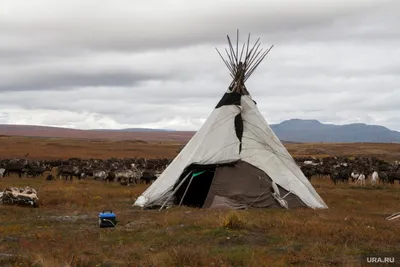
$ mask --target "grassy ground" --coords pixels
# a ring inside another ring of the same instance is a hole
[[[6,178],[0,181],[0,189],[9,186],[32,186],[39,191],[39,209],[10,206],[0,206],[0,253],[11,254],[0,256],[0,266],[13,263],[17,266],[87,266],[109,266],[127,264],[135,266],[285,266],[292,264],[303,266],[329,266],[334,265],[359,266],[362,253],[386,252],[393,253],[400,251],[400,221],[385,221],[386,216],[400,210],[400,186],[359,187],[352,185],[333,186],[326,179],[314,182],[315,187],[330,208],[326,210],[299,209],[290,211],[284,210],[258,210],[236,211],[192,209],[183,207],[160,211],[144,211],[131,207],[134,200],[145,189],[145,185],[126,187],[94,181],[81,181],[67,182],[61,181],[47,182],[43,179],[15,178]],[[118,215],[119,223],[115,229],[100,229],[97,224],[97,214],[104,209],[111,209]]]
[[[39,191],[39,209],[0,205],[0,266],[119,266],[208,266],[285,266],[289,265],[308,266],[361,266],[360,255],[367,253],[385,252],[400,255],[400,221],[386,221],[385,217],[400,210],[400,186],[359,187],[351,184],[334,186],[326,179],[312,180],[313,185],[330,208],[326,210],[301,209],[297,210],[257,210],[237,211],[193,209],[182,207],[159,211],[143,211],[132,207],[134,200],[146,189],[145,185],[127,187],[88,180],[68,182],[62,181],[46,182],[43,177],[34,179],[13,177],[0,179],[0,189],[10,186],[31,186]],[[167,157],[175,155],[179,144],[167,143],[148,143],[137,141],[95,141],[9,137],[1,137],[0,142],[0,158],[20,157],[29,152],[29,157],[38,159],[80,157],[86,158],[133,157]],[[314,155],[377,155],[381,158],[396,159],[400,145],[360,144],[287,144],[289,151],[295,156]],[[97,224],[97,214],[104,209],[111,209],[118,215],[119,223],[115,229],[100,229]]]
[[[74,157],[87,158],[101,158],[106,159],[112,157],[120,158],[127,157],[175,157],[182,144],[175,142],[159,142],[135,140],[93,140],[71,139],[23,137],[16,137],[0,136],[0,158],[24,157],[25,153],[29,153],[28,159],[65,159]],[[334,156],[375,156],[379,158],[391,161],[400,160],[400,144],[349,143],[340,144],[336,143],[329,144],[315,143],[297,144],[289,143],[284,145],[293,156],[313,156],[317,157]]]
[[[177,150],[182,146],[182,144],[171,142],[150,142],[138,140],[93,140],[73,139],[51,138],[19,137],[12,137],[4,136],[0,138],[0,158],[14,158],[12,157],[22,158],[29,152],[28,159],[65,159],[78,157],[83,158],[90,158],[107,159],[113,157],[121,158],[128,157],[132,158],[137,157],[156,158],[173,157],[177,154]]]
[[[313,156],[317,157],[338,156],[362,156],[375,157],[392,162],[396,160],[400,160],[400,144],[392,144],[370,143],[305,143],[301,144],[287,144],[286,146],[289,152],[294,156]]]

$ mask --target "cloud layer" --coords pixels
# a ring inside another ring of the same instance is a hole
[[[248,81],[247,87],[270,124],[292,118],[317,119],[323,122],[340,124],[354,122],[383,125],[400,131],[399,111],[400,93],[400,31],[398,31],[400,2],[387,0],[285,1],[200,1],[196,3],[187,1],[108,1],[62,1],[38,0],[32,1],[4,0],[0,12],[0,123],[51,125],[86,129],[95,128],[152,127],[186,130],[198,130],[230,83],[229,73],[213,47],[226,48],[226,33],[234,37],[238,28],[242,31],[241,42],[250,31],[254,39],[260,37],[263,47],[275,45],[265,60]]]

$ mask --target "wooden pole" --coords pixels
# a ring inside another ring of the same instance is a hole
[[[248,55],[249,50],[248,52],[249,48],[250,38],[250,34],[249,32],[248,38],[246,52],[245,60],[244,65],[245,63],[245,69],[247,65],[247,61],[246,63]]]
[[[235,72],[235,67],[236,69],[234,61],[230,54],[229,54],[227,49],[225,47],[225,51],[230,61],[230,64],[234,72]]]
[[[167,199],[163,204],[159,210],[160,212],[163,209],[166,204],[175,194],[186,180],[191,173],[190,171],[182,180],[179,184]]]
[[[242,58],[244,50],[246,43],[243,43],[243,44],[240,56],[239,61],[239,63],[242,62]]]
[[[233,55],[232,57],[235,59],[236,65],[237,67],[237,56],[236,58],[235,54],[230,38],[228,34],[227,37],[229,45],[231,52],[232,56]]]
[[[238,49],[239,43],[239,29],[237,29],[237,40],[236,45],[237,43],[236,48],[236,52],[237,66],[239,63],[239,53]]]
[[[229,64],[223,57],[217,48],[215,48],[218,53],[220,56],[222,60],[225,64],[230,72],[230,76],[233,78],[234,78],[233,74],[233,70],[231,68]]]
[[[188,190],[188,188],[189,188],[192,181],[194,177],[193,174],[186,189],[183,195],[179,204],[180,207]]]
[[[267,54],[268,54],[271,49],[272,49],[273,45],[268,49],[268,50],[264,52],[264,53],[249,71],[246,75],[245,79],[243,80],[245,81],[249,78],[258,66],[263,60]]]
[[[248,63],[246,71],[249,69],[257,57],[263,49],[262,48],[259,52],[258,49],[260,45],[259,43],[256,49],[255,49],[253,54],[251,58],[249,59],[249,63]]]
[[[254,44],[252,48],[249,52],[247,56],[246,61],[247,61],[253,56],[253,52],[258,43],[260,39],[259,37]]]

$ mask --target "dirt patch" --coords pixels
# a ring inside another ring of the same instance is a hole
[[[144,229],[148,229],[157,225],[156,222],[148,218],[141,218],[139,219],[134,221],[128,222],[130,223],[125,224],[125,228],[130,231],[135,230]]]
[[[89,215],[72,215],[70,216],[52,216],[40,217],[40,219],[45,220],[52,220],[60,222],[76,222],[79,220],[86,220],[90,218],[90,217]],[[91,219],[95,219],[93,218],[91,218]]]
[[[269,236],[262,232],[246,232],[248,233],[233,234],[219,239],[218,244],[221,246],[238,246],[242,245],[255,246],[266,246],[271,244],[272,243],[276,242],[277,239]]]

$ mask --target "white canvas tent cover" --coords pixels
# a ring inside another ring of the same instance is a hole
[[[233,80],[229,88],[205,122],[183,149],[159,177],[133,204],[142,208],[165,207],[180,204],[207,208],[216,207],[242,208],[259,207],[263,208],[272,207],[292,208],[296,207],[327,208],[327,206],[297,165],[284,146],[271,129],[245,87],[244,82],[269,51],[272,47],[265,52],[257,59],[254,55],[257,51],[257,43],[248,51],[250,38],[249,34],[244,63],[239,58],[239,52],[235,52],[228,37],[231,52],[228,56],[229,60],[222,59],[231,71]],[[253,65],[251,62],[253,54]]]

